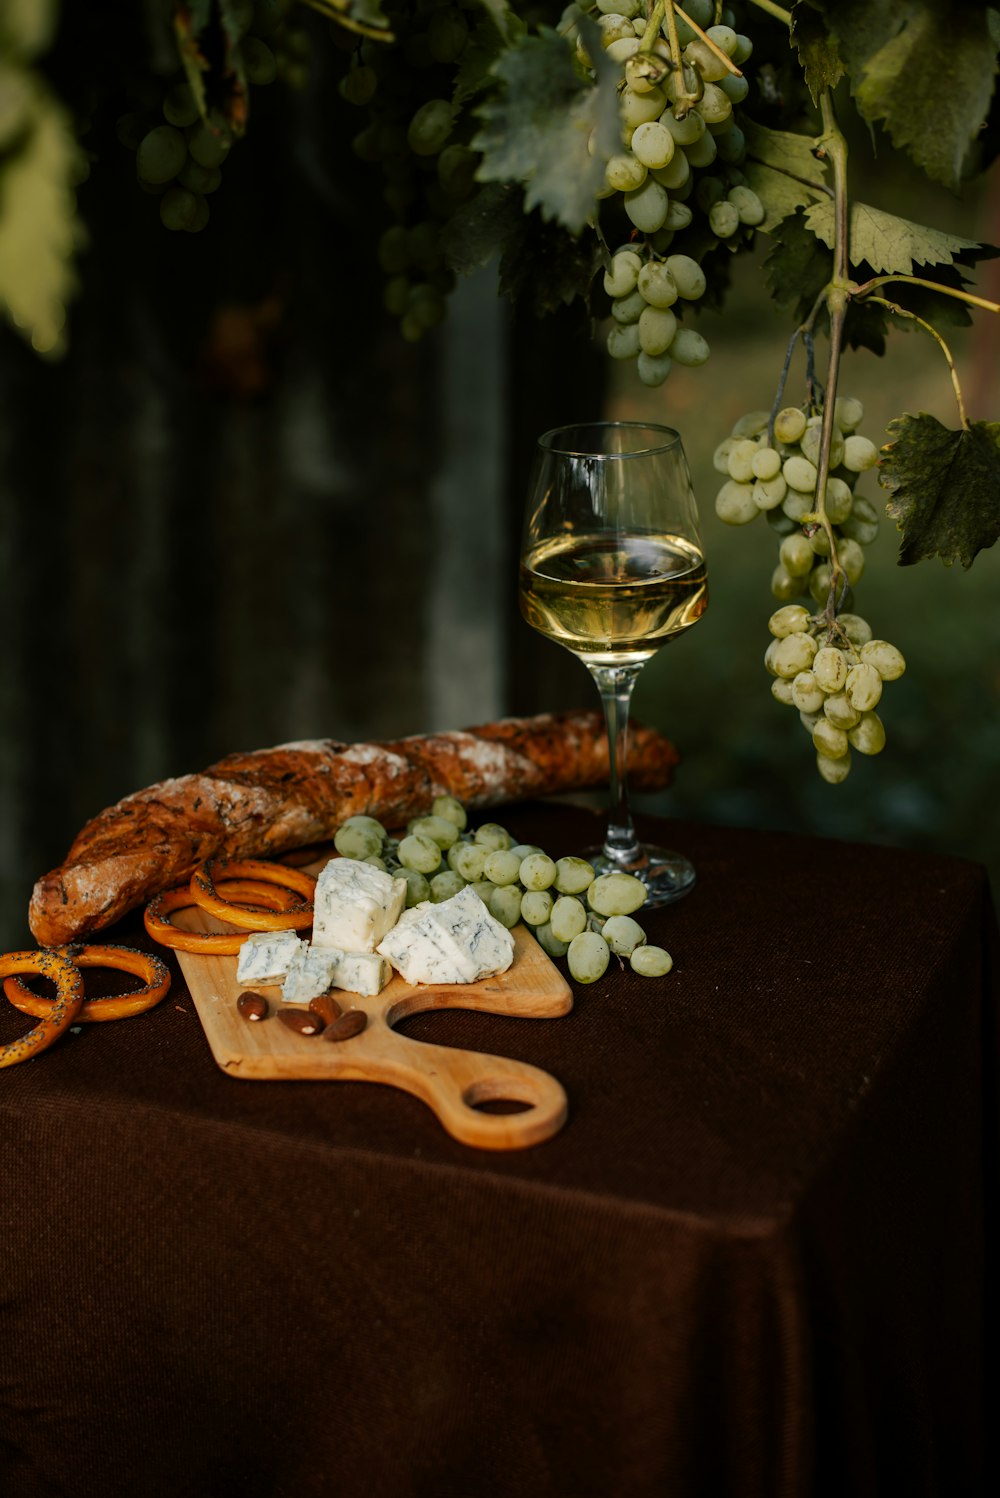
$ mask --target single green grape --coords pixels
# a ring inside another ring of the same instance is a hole
[[[476,882],[483,879],[486,861],[490,854],[488,849],[479,844],[462,842],[457,842],[447,850],[447,861],[450,868],[459,874],[468,882]]]
[[[139,144],[136,159],[136,170],[141,181],[156,186],[170,181],[179,173],[188,157],[184,137],[176,127],[167,124],[155,127],[144,135]]]
[[[544,853],[529,854],[521,863],[519,871],[520,881],[527,891],[546,891],[555,882],[558,871],[556,863]]]
[[[433,799],[431,810],[432,815],[446,819],[454,823],[459,830],[463,831],[467,825],[467,813],[461,802],[453,796],[443,795]]]
[[[630,957],[635,949],[647,943],[647,935],[640,924],[627,915],[616,915],[603,921],[601,932],[614,954],[623,957]]]
[[[532,844],[515,844],[511,850],[518,858],[520,862],[529,856],[542,853],[543,851],[539,846]]]
[[[547,889],[542,891],[527,891],[522,895],[521,904],[521,918],[529,925],[535,927],[548,923],[553,906],[553,897]]]
[[[622,872],[612,872],[601,875],[593,881],[587,892],[587,900],[592,909],[603,916],[630,915],[645,903],[646,889],[640,879]]]
[[[490,913],[508,929],[516,925],[520,918],[522,893],[517,885],[508,884],[494,887],[486,902]]]
[[[190,86],[184,81],[169,87],[163,99],[162,108],[165,119],[171,125],[182,128],[192,124],[199,118],[199,107]]]
[[[273,82],[277,75],[277,62],[273,52],[266,42],[257,37],[251,36],[244,39],[242,46],[242,54],[246,79],[253,85],[262,86]],[[361,100],[355,99],[351,102],[367,102],[367,99]]]
[[[648,944],[634,948],[629,958],[631,969],[642,976],[657,977],[669,973],[673,966],[673,960],[669,952],[658,946]]]
[[[208,121],[200,121],[189,127],[186,131],[187,150],[197,163],[207,168],[220,167],[228,155],[233,143],[232,133],[222,116],[216,110],[209,115]]]
[[[195,194],[177,186],[172,186],[165,191],[160,199],[159,212],[161,221],[166,228],[173,231],[183,231],[189,229],[197,218],[198,200]]]
[[[556,958],[565,957],[569,944],[561,941],[552,933],[550,924],[546,922],[536,927],[534,932],[536,940],[549,957]]]
[[[574,937],[568,946],[566,954],[568,968],[572,976],[577,982],[589,984],[600,979],[606,971],[610,960],[610,947],[603,935],[589,931],[584,931]]]
[[[425,875],[433,874],[439,867],[442,861],[441,849],[435,841],[421,834],[409,834],[400,841],[398,852],[399,860],[404,867],[411,868]]]
[[[559,939],[568,943],[587,928],[587,910],[580,899],[571,895],[561,895],[553,904],[550,919],[550,925],[554,935]]]
[[[366,825],[353,825],[349,819],[334,833],[334,844],[338,852],[344,857],[363,860],[371,856],[381,856],[384,834]]]
[[[484,823],[477,828],[474,835],[475,842],[492,851],[512,848],[513,840],[505,828],[495,823]]]
[[[413,819],[407,828],[410,833],[428,837],[442,849],[447,849],[457,842],[460,831],[452,820],[434,815]]]
[[[451,898],[465,888],[466,882],[461,875],[452,870],[445,870],[434,875],[429,882],[431,902],[440,903]]]
[[[498,886],[514,885],[518,880],[521,861],[512,849],[501,849],[490,852],[486,859],[483,870],[485,877]]]
[[[454,120],[454,110],[451,103],[444,99],[430,99],[420,106],[409,122],[407,130],[407,140],[411,150],[418,156],[436,155],[443,147],[451,133]]]
[[[565,856],[556,861],[555,870],[554,886],[559,894],[582,894],[595,880],[595,870],[589,862],[577,856]]]
[[[407,887],[405,901],[406,908],[411,908],[416,905],[430,899],[430,884],[425,875],[414,869],[401,865],[393,877],[404,879]]]

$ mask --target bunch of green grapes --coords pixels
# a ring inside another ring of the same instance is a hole
[[[796,708],[816,747],[818,772],[829,784],[841,783],[851,770],[851,749],[866,755],[878,754],[885,745],[885,729],[876,711],[884,684],[904,673],[905,660],[895,645],[873,637],[870,625],[853,611],[853,589],[864,571],[864,549],[878,534],[878,515],[872,502],[854,491],[859,477],[878,463],[876,444],[856,431],[864,415],[860,401],[847,397],[836,399],[823,514],[817,493],[823,414],[808,408],[784,407],[772,420],[766,411],[752,412],[740,419],[714,453],[715,468],[726,477],[715,499],[716,515],[730,525],[745,525],[762,514],[778,536],[778,561],[771,578],[771,594],[783,604],[768,621],[773,638],[764,658],[777,702]],[[790,601],[800,597],[810,599],[810,606]]]
[[[856,431],[864,416],[862,403],[853,398],[836,398],[824,511],[829,531],[818,514],[817,484],[823,413],[808,408],[786,407],[771,420],[768,411],[752,412],[740,419],[716,450],[713,465],[726,478],[716,496],[715,507],[718,517],[729,525],[744,525],[763,515],[778,537],[777,562],[771,578],[771,593],[781,603],[809,595],[818,604],[825,604],[832,586],[831,534],[840,571],[846,580],[847,592],[837,600],[837,607],[851,607],[851,590],[864,574],[864,549],[878,536],[878,514],[870,500],[854,491],[861,475],[875,467],[879,454],[874,442]]]
[[[816,766],[822,778],[831,785],[843,782],[851,771],[852,749],[866,756],[880,753],[886,742],[885,727],[876,709],[881,700],[884,684],[898,679],[905,672],[905,660],[899,648],[885,639],[873,639],[870,625],[859,615],[844,612],[830,619],[825,612],[815,616],[802,604],[785,604],[772,614],[768,624],[772,639],[765,654],[765,666],[772,676],[772,696],[779,702],[796,709],[816,751]]]
[[[119,142],[135,153],[136,175],[141,190],[159,198],[159,216],[164,227],[172,231],[200,232],[208,223],[210,215],[208,197],[221,186],[223,168],[234,142],[234,132],[219,109],[211,109],[203,116],[191,87],[181,73],[168,86],[162,98],[161,117],[157,122],[136,114],[124,115],[117,123]],[[279,72],[275,48],[283,33],[287,0],[233,0],[230,9],[240,33],[238,40],[242,71],[249,87],[272,83]]]
[[[668,20],[642,51],[648,21],[642,0],[596,0],[603,51],[621,67],[620,108],[623,147],[607,161],[602,197],[620,204],[631,227],[631,241],[613,256],[604,280],[614,322],[606,341],[613,358],[636,359],[639,377],[648,387],[661,385],[675,362],[688,366],[704,364],[710,352],[706,338],[681,324],[676,313],[683,303],[699,300],[707,288],[700,261],[721,242],[734,250],[745,244],[765,217],[763,206],[740,170],[746,145],[737,107],[749,90],[742,68],[753,52],[752,40],[733,29],[734,13],[724,9],[720,24],[714,24],[715,0],[689,0],[684,11],[699,30],[677,15],[676,38],[681,50],[680,67],[674,61]],[[577,36],[579,60],[588,63],[585,37]]]
[[[446,260],[444,234],[453,211],[476,189],[475,174],[480,157],[468,144],[475,132],[475,121],[453,102],[458,73],[472,36],[465,6],[446,2],[433,6],[385,5],[384,9],[396,41],[391,46],[372,39],[359,44],[338,87],[347,102],[366,111],[366,122],[351,143],[359,158],[380,168],[383,180],[383,198],[392,220],[379,237],[376,253],[385,278],[384,307],[396,318],[407,341],[417,341],[446,317],[446,299],[456,280]]]
[[[613,955],[644,977],[663,976],[674,966],[669,952],[648,943],[645,931],[633,917],[647,900],[642,881],[624,872],[597,873],[588,861],[572,855],[553,859],[535,844],[518,844],[502,824],[485,823],[474,830],[468,829],[465,807],[454,797],[442,796],[434,800],[429,814],[411,819],[402,838],[393,837],[378,820],[367,816],[349,817],[338,830],[333,841],[340,855],[367,862],[407,882],[406,906],[443,902],[470,885],[498,921],[509,929],[521,921],[530,926],[541,947],[553,958],[564,958],[575,981],[590,984],[604,975]]]

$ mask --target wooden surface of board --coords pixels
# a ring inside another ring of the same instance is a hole
[[[237,956],[176,953],[215,1061],[231,1077],[253,1080],[373,1081],[401,1088],[425,1101],[451,1136],[474,1147],[499,1150],[528,1147],[550,1138],[562,1127],[567,1115],[567,1097],[561,1084],[547,1072],[515,1059],[427,1043],[396,1032],[393,1026],[406,1016],[434,1009],[461,1008],[525,1018],[557,1018],[572,1010],[572,988],[523,924],[512,932],[515,943],[514,963],[505,973],[472,984],[409,985],[397,974],[375,999],[337,990],[335,996],[342,1008],[362,1010],[368,1019],[363,1032],[341,1042],[297,1034],[275,1017],[283,1005],[280,988],[253,985],[269,1002],[270,1014],[264,1021],[248,1021],[239,1014],[235,1003],[244,986],[236,983]],[[175,917],[179,925],[207,931],[230,929],[194,906]],[[483,1105],[513,1101],[521,1110],[507,1113],[483,1111]]]

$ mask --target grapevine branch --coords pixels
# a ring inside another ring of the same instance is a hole
[[[958,288],[947,286],[937,282],[901,273],[891,275],[877,276],[860,285],[852,285],[850,289],[852,298],[859,299],[868,297],[871,292],[883,286],[898,283],[902,283],[920,286],[965,301],[982,309],[1000,314],[1000,304],[982,298]]]
[[[822,421],[820,452],[818,456],[816,494],[816,516],[826,535],[830,546],[831,583],[826,609],[827,622],[832,626],[835,622],[837,594],[848,584],[837,554],[836,538],[826,511],[826,495],[833,435],[836,396],[846,314],[849,301],[849,224],[847,180],[847,143],[836,121],[830,90],[825,89],[820,100],[824,131],[818,153],[828,157],[833,169],[834,213],[834,254],[833,275],[825,292],[830,324],[829,352]]]

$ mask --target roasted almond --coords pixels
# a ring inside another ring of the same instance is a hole
[[[236,1002],[237,1009],[242,1018],[248,1021],[255,1022],[263,1020],[269,1015],[269,1005],[264,996],[257,992],[248,990],[241,993]]]
[[[309,1009],[319,1016],[324,1025],[329,1025],[338,1019],[343,1012],[340,1005],[332,994],[326,993],[312,999],[309,1004]]]
[[[343,1013],[323,1030],[322,1039],[329,1041],[343,1041],[361,1033],[367,1026],[367,1015],[365,1011],[356,1009],[351,1009]]]
[[[278,1019],[290,1029],[303,1036],[313,1036],[323,1031],[323,1022],[320,1016],[309,1010],[286,1008],[278,1011]]]

